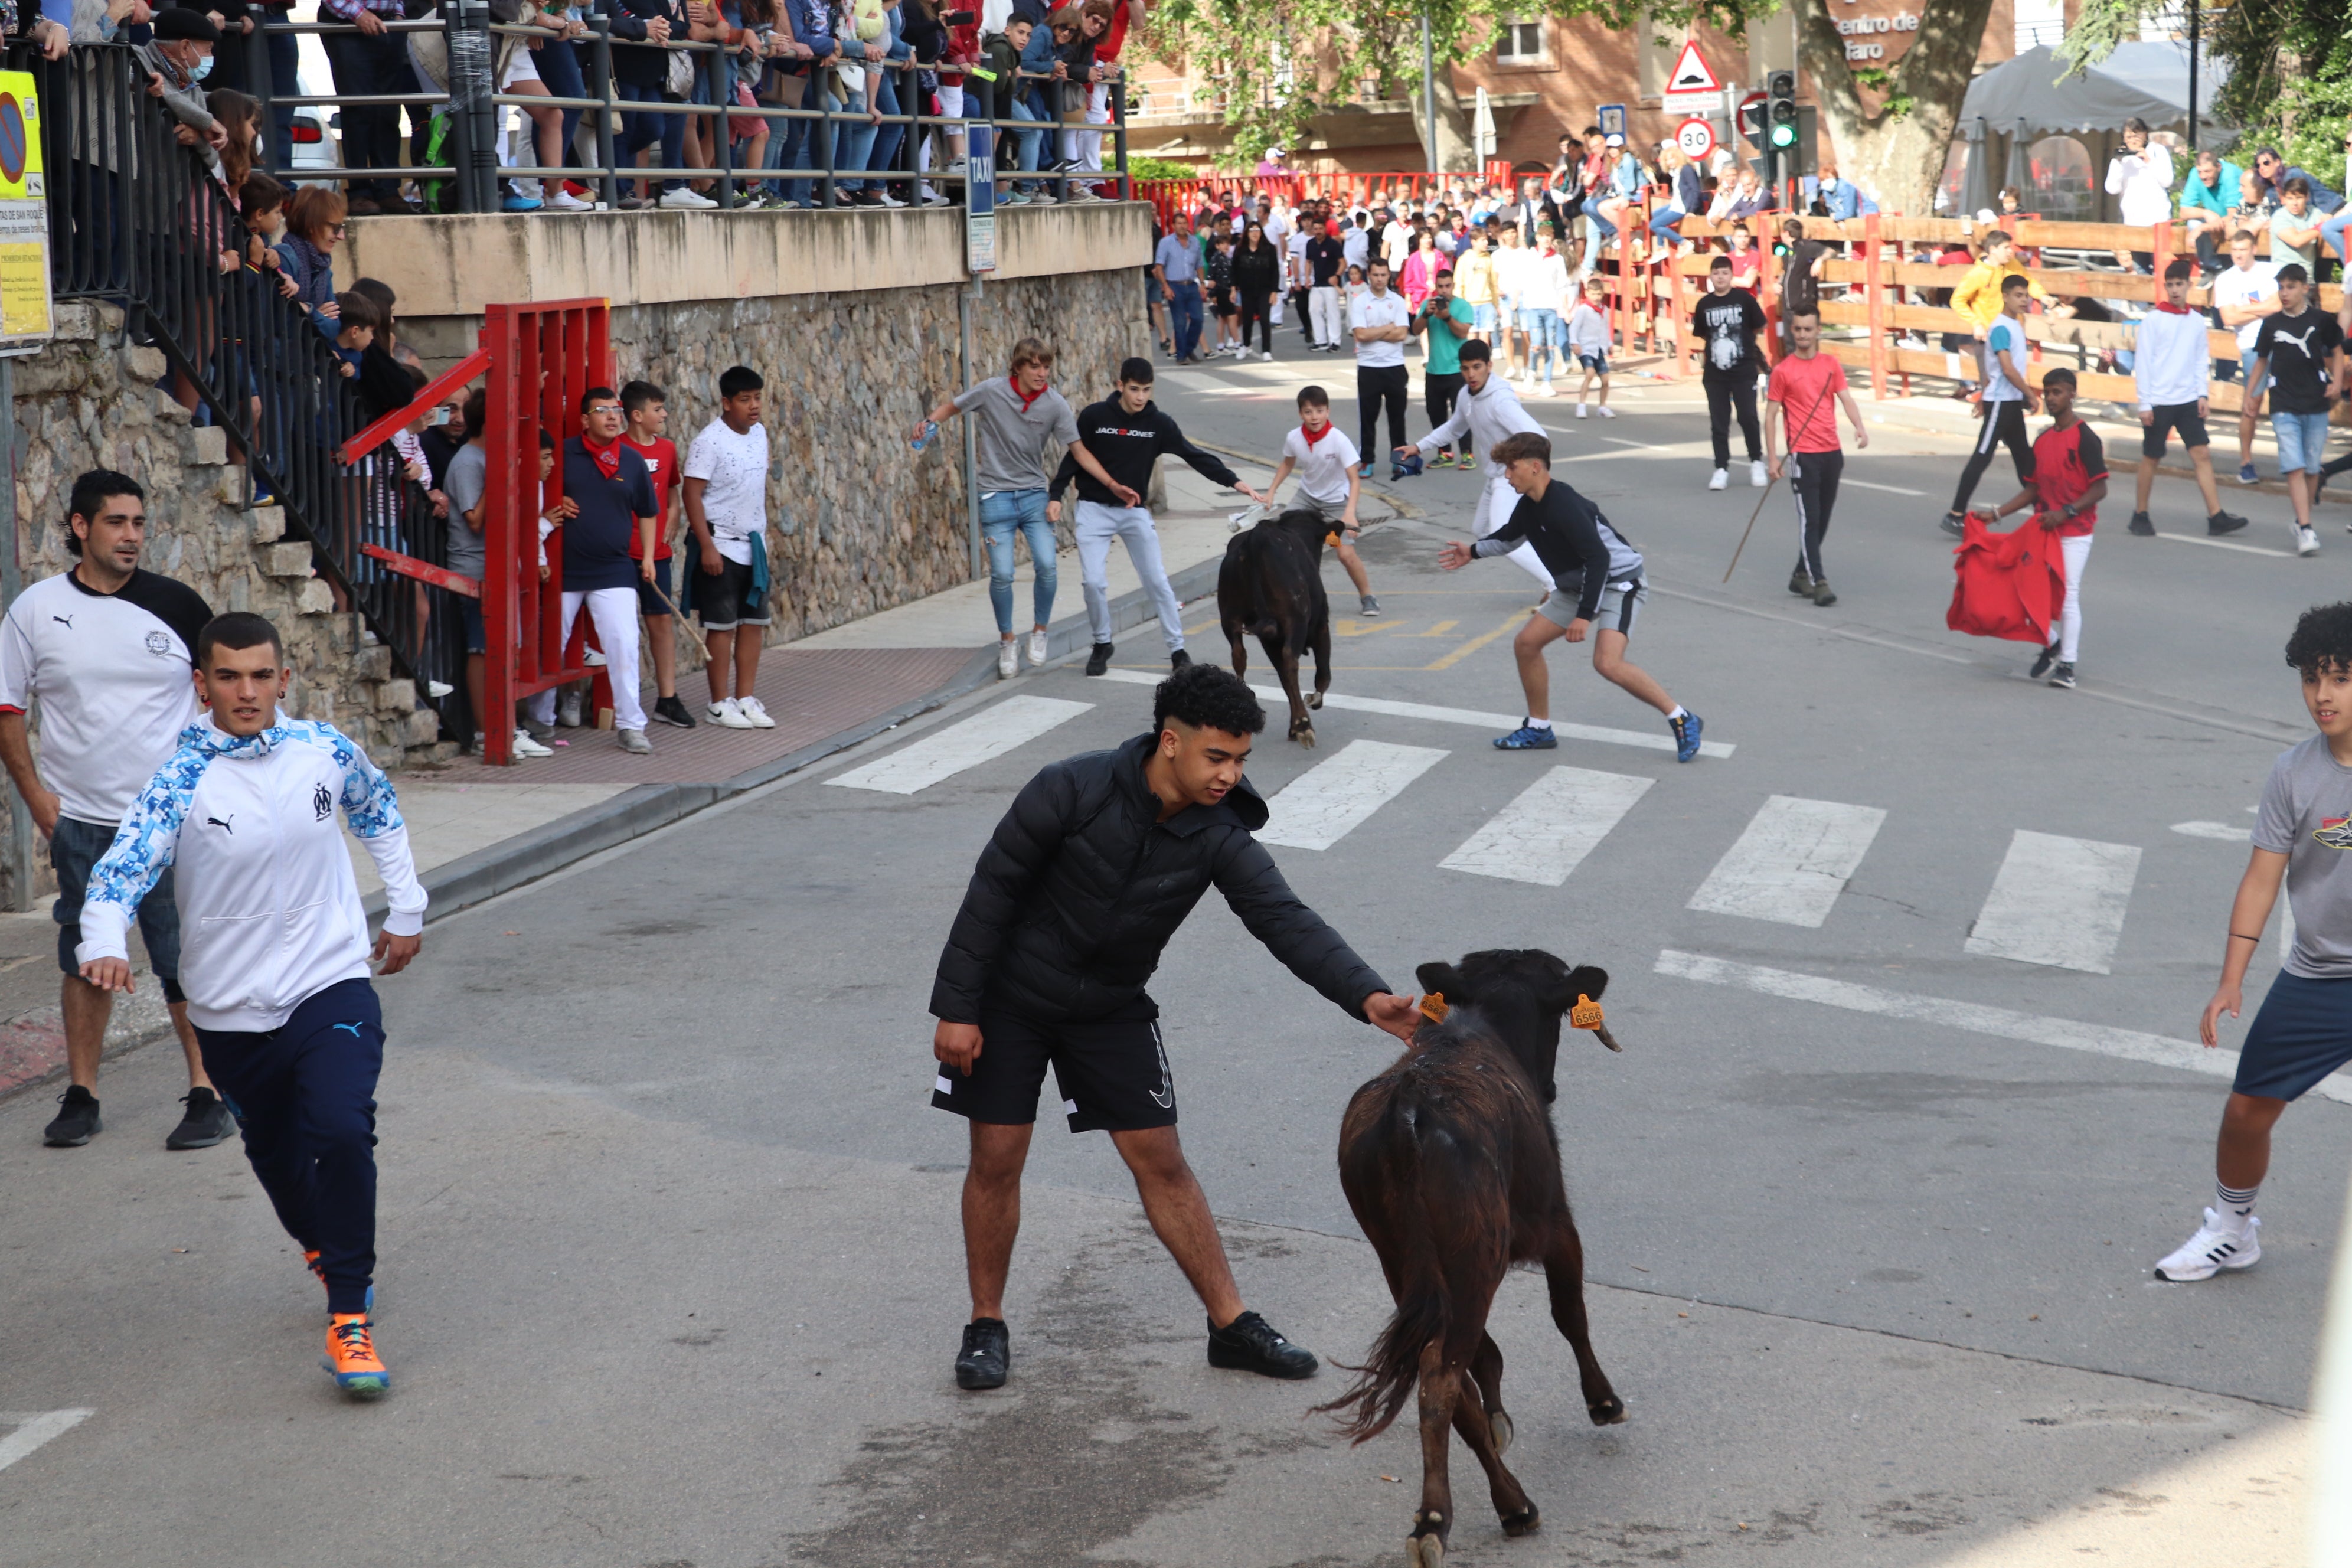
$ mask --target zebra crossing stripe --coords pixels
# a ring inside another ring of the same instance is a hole
[[[1029,695],[1016,695],[958,722],[938,729],[877,761],[824,779],[827,784],[910,795],[955,774],[1005,753],[1090,710],[1094,704]]]
[[[2117,1058],[2183,1069],[2222,1079],[2235,1076],[2239,1053],[2148,1033],[1929,996],[1909,994],[1811,974],[1745,963],[1669,949],[1661,952],[1654,967],[1655,973],[1853,1011],[2034,1044],[2096,1053]],[[2308,1092],[2343,1103],[2352,1103],[2352,1083],[2339,1074],[2324,1079]]]
[[[42,1412],[13,1413],[0,1411],[0,1427],[15,1428],[0,1440],[0,1470],[4,1470],[86,1419],[95,1412],[88,1408],[70,1408]]]
[[[1493,816],[1441,863],[1442,868],[1483,876],[1553,887],[1559,887],[1653,784],[1654,779],[1556,765]]]
[[[1330,693],[1325,697],[1324,708],[1470,726],[1494,732],[1509,732],[1524,722],[1520,716],[1404,701]],[[1672,752],[1676,743],[1661,719],[1657,733],[1554,721],[1554,729],[1559,737]],[[1155,687],[1165,676],[1148,671],[1113,668],[1100,679]],[[1287,699],[1277,685],[1253,685],[1251,689],[1275,711],[1287,712]],[[1723,759],[1732,756],[1736,743],[1704,740],[1700,749],[1702,756]]]
[[[1874,840],[1887,814],[1881,808],[1777,795],[1769,796],[1688,901],[1688,909],[1813,928],[1822,926]]]
[[[2018,829],[1964,946],[1969,953],[2106,974],[2117,944],[2142,850],[2137,847]]]
[[[1270,816],[1266,827],[1255,835],[1262,843],[1319,850],[1328,848],[1449,753],[1440,749],[1402,745],[1359,739],[1285,785],[1268,803]]]

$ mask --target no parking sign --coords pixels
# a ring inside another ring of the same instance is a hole
[[[1676,129],[1675,140],[1683,153],[1694,162],[1702,162],[1710,156],[1716,146],[1714,132],[1708,121],[1696,117],[1684,120]]]
[[[35,77],[26,72],[0,71],[0,354],[35,353],[54,332],[47,251],[48,226],[41,152],[40,104]]]

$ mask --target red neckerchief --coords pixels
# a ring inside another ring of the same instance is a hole
[[[601,474],[608,480],[616,479],[620,465],[620,437],[616,436],[611,443],[601,447],[583,435],[581,438],[583,448],[593,458]]]
[[[2157,303],[2155,308],[2158,310],[2167,313],[2179,315],[2188,315],[2192,313],[2189,307],[2173,304],[2168,301],[2161,301]]]
[[[1016,376],[1008,374],[1008,384],[1017,397],[1021,399],[1023,411],[1025,415],[1035,400],[1050,388],[1050,383],[1034,394],[1023,392]]]
[[[1311,449],[1323,438],[1328,436],[1336,427],[1335,423],[1328,421],[1319,432],[1308,428],[1302,424],[1299,430]]]

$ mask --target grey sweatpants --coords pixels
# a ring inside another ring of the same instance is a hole
[[[1185,646],[1180,606],[1165,572],[1151,512],[1143,508],[1120,508],[1078,500],[1075,518],[1076,540],[1080,562],[1084,599],[1094,640],[1097,645],[1113,640],[1107,576],[1108,558],[1113,539],[1123,540],[1142,587],[1156,607],[1166,648],[1171,653]]]

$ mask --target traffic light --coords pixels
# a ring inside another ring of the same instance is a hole
[[[1767,105],[1763,100],[1741,104],[1738,112],[1738,129],[1744,139],[1760,150],[1766,145],[1765,122]]]
[[[1798,138],[1798,112],[1795,73],[1791,71],[1775,71],[1769,76],[1766,102],[1768,143],[1777,153],[1786,153],[1794,148]]]

